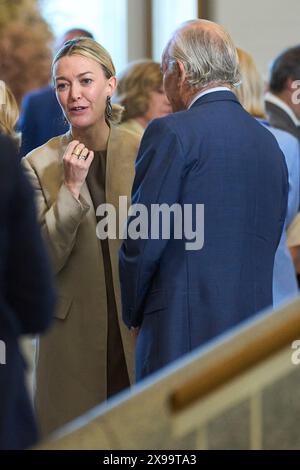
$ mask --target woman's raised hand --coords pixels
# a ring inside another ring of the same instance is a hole
[[[64,183],[74,196],[78,199],[82,186],[84,183],[90,166],[93,160],[94,156],[94,152],[89,150],[85,145],[76,140],[72,140],[69,144],[65,152],[63,157],[64,173]]]

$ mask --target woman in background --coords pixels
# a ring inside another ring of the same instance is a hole
[[[0,80],[0,132],[7,135],[17,142],[17,144],[20,144],[20,135],[15,131],[15,127],[19,117],[19,111],[17,103],[15,98],[9,87],[5,83],[4,81]]]
[[[163,89],[163,78],[159,64],[150,60],[143,60],[130,63],[123,73],[119,76],[119,80],[116,97],[116,102],[123,106],[125,110],[122,116],[121,127],[136,133],[142,135],[149,122],[153,119],[165,116],[171,112],[171,107]]]
[[[299,206],[299,180],[300,176],[299,161],[299,148],[298,141],[293,136],[286,132],[272,127],[266,122],[263,106],[263,84],[253,59],[249,54],[241,49],[238,50],[242,83],[235,91],[241,103],[247,111],[251,114],[274,135],[285,157],[288,170],[289,186],[288,205],[284,229],[275,255],[273,277],[273,305],[276,306],[282,302],[285,301],[298,294],[298,289],[295,271],[290,253],[287,246],[287,237],[286,232],[287,228],[297,213]]]
[[[117,233],[108,239],[106,233],[95,232],[102,217],[96,215],[97,207],[106,203],[111,204],[118,218],[119,196],[126,196],[129,204],[134,173],[134,165],[140,141],[138,136],[116,126],[122,113],[122,107],[110,103],[117,84],[113,62],[108,52],[94,40],[87,38],[78,38],[66,42],[53,59],[53,79],[59,103],[70,126],[68,134],[56,137],[28,154],[22,161],[35,189],[41,223],[56,275],[59,297],[59,303],[55,313],[54,328],[40,341],[37,368],[36,406],[42,430],[46,434],[84,413],[107,398],[129,386],[133,376],[133,343],[130,333],[121,320],[118,266],[118,252],[121,242]]]

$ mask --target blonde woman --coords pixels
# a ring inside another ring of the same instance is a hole
[[[141,136],[148,124],[152,119],[165,116],[171,112],[171,107],[163,89],[163,79],[161,70],[159,64],[150,60],[143,60],[130,63],[124,72],[120,75],[117,89],[116,102],[122,105],[125,109],[123,114],[121,127],[137,133]]]
[[[241,103],[247,111],[251,114],[274,135],[284,155],[288,170],[289,184],[288,205],[284,229],[275,255],[273,275],[273,305],[276,306],[285,301],[298,294],[298,290],[296,276],[291,256],[287,247],[287,236],[286,232],[287,228],[297,213],[299,206],[299,146],[296,138],[284,131],[273,127],[265,120],[265,115],[263,105],[263,83],[257,69],[254,61],[250,54],[241,49],[237,50],[239,59],[242,83],[235,91]]]
[[[0,80],[0,133],[6,134],[14,139],[19,144],[20,135],[15,132],[15,126],[19,117],[19,111],[17,103],[15,98],[9,87],[5,83],[4,81]]]
[[[71,129],[67,134],[52,139],[47,143],[28,154],[24,160],[24,165],[36,192],[40,218],[56,275],[59,299],[54,326],[48,335],[40,340],[37,373],[36,405],[43,434],[48,433],[85,412],[110,396],[129,386],[133,376],[133,343],[128,331],[120,319],[120,302],[118,268],[118,251],[120,244],[119,239],[99,239],[96,235],[96,226],[99,219],[96,215],[96,208],[103,203],[112,204],[118,214],[119,196],[127,196],[129,202],[134,172],[134,165],[140,140],[138,136],[116,126],[120,119],[122,111],[120,106],[110,104],[117,84],[114,67],[110,54],[99,44],[90,38],[78,38],[66,42],[57,53],[53,61],[53,79],[58,100]]]

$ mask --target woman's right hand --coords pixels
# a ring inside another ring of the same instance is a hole
[[[69,144],[65,152],[63,157],[64,173],[64,184],[78,200],[80,192],[83,185],[85,181],[90,166],[93,160],[94,156],[94,152],[89,150],[85,145],[76,140],[72,140]]]

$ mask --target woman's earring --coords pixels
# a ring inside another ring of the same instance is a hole
[[[105,115],[106,119],[110,120],[112,117],[112,110],[111,97],[109,96],[107,96],[106,104]]]

